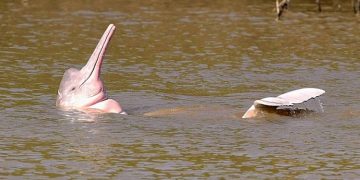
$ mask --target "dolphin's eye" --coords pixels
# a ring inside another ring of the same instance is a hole
[[[71,88],[71,91],[74,91],[75,89],[75,87]]]

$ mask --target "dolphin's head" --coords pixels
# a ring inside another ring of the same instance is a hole
[[[104,85],[101,79],[100,80],[101,68],[104,54],[110,40],[115,30],[115,25],[110,24],[104,33],[92,55],[85,66],[80,70],[73,68],[68,69],[64,74],[59,87],[58,92],[56,103],[57,106],[67,108],[93,108],[111,112],[121,111],[121,107],[117,102],[113,100],[109,101],[106,92]],[[118,110],[114,111],[114,108]]]
[[[79,70],[74,68],[69,68],[64,74],[59,87],[56,105],[62,107],[75,107],[73,108],[89,107],[99,102],[107,99],[107,97],[103,83],[99,76],[92,72],[84,72],[83,69]]]

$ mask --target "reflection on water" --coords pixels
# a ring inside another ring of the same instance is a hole
[[[165,179],[172,178],[286,178],[315,179],[326,178],[355,179],[360,176],[359,131],[359,75],[360,62],[358,58],[360,37],[359,20],[350,10],[350,5],[345,3],[342,11],[330,10],[317,14],[313,0],[294,5],[282,21],[274,22],[273,2],[260,0],[252,1],[117,1],[0,1],[0,63],[1,69],[0,84],[0,178],[29,177],[46,178],[51,177],[94,178],[107,177],[124,179],[155,178]],[[112,98],[118,100],[130,115],[105,114],[91,115],[75,111],[62,111],[55,108],[56,93],[64,71],[70,67],[83,67],[99,38],[109,23],[113,23],[118,27],[107,52],[103,68],[103,78],[109,94]],[[274,116],[246,121],[236,118],[258,98],[272,96],[303,87],[317,87],[327,91],[323,98],[325,113],[296,118]],[[190,109],[192,113],[165,117],[145,117],[144,113],[168,108],[181,108]]]

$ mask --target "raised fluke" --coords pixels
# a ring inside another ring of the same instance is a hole
[[[255,117],[262,111],[269,111],[282,114],[288,115],[300,112],[306,111],[317,110],[322,111],[322,106],[319,100],[315,101],[315,107],[310,108],[306,106],[300,106],[313,98],[314,99],[325,93],[325,91],[321,89],[313,88],[302,88],[285,93],[280,95],[276,97],[269,97],[254,101],[254,103],[245,113],[242,118],[250,118]]]

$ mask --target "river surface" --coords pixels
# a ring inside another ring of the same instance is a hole
[[[74,178],[155,179],[262,179],[266,178],[307,179],[360,179],[360,173],[360,25],[360,18],[354,15],[349,1],[343,2],[340,10],[329,2],[325,2],[322,13],[316,13],[316,4],[312,1],[294,2],[281,21],[275,21],[274,2],[265,0],[214,1],[187,1],[156,0],[122,1],[21,0],[11,1],[0,1],[0,178],[46,179],[52,177],[63,179]],[[94,115],[75,111],[63,111],[56,108],[55,103],[58,86],[65,70],[71,67],[81,68],[90,56],[103,32],[110,23],[116,24],[117,29],[108,49],[102,69],[102,76],[110,97],[120,102],[129,115],[107,114]],[[317,87],[325,90],[326,94],[322,97],[325,113],[308,115],[297,118],[281,116],[273,116],[257,119],[243,120],[238,117],[257,99],[278,94],[304,87]],[[183,108],[185,113],[156,117],[146,117],[143,113],[169,108]]]

